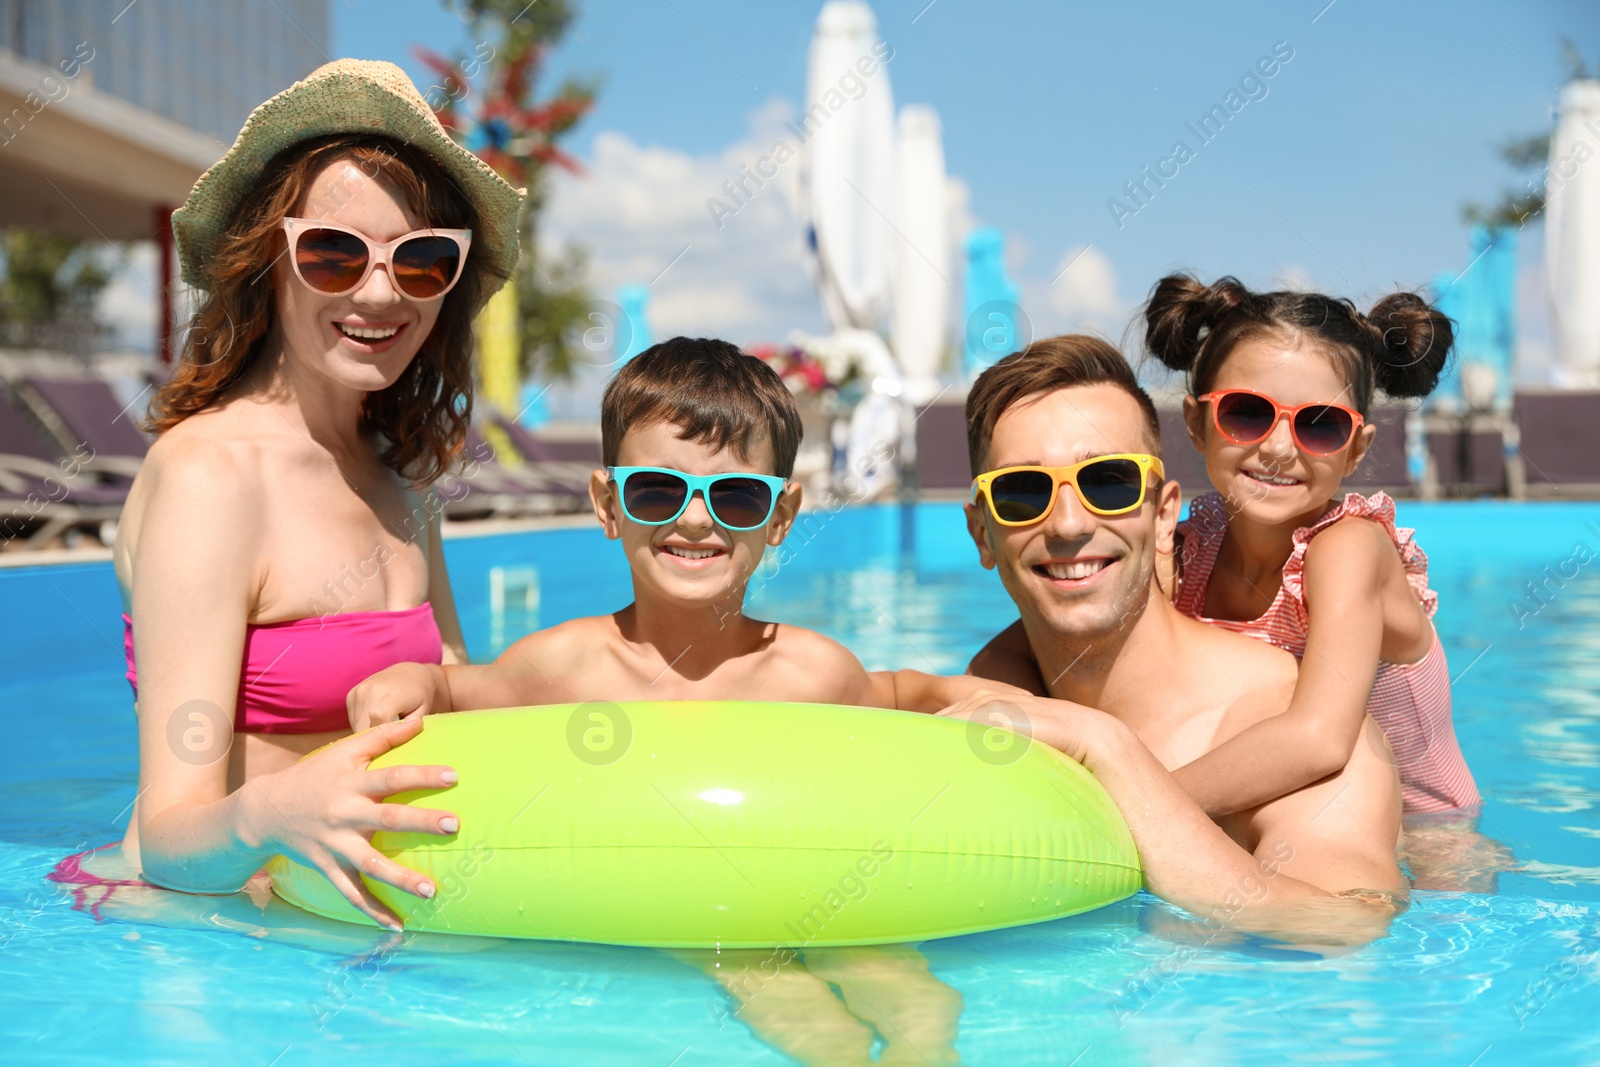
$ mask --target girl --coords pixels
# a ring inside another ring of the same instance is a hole
[[[1423,397],[1435,386],[1453,342],[1451,322],[1412,292],[1389,295],[1365,316],[1348,301],[1302,292],[1253,293],[1231,277],[1207,286],[1188,275],[1172,275],[1159,282],[1145,312],[1147,349],[1166,366],[1188,373],[1185,423],[1216,491],[1196,498],[1184,527],[1175,605],[1188,616],[1276,644],[1302,659],[1291,706],[1175,772],[1181,784],[1213,816],[1251,808],[1343,768],[1369,713],[1383,730],[1395,755],[1406,812],[1471,811],[1481,800],[1453,733],[1449,671],[1432,619],[1438,599],[1427,583],[1427,560],[1409,529],[1396,528],[1394,502],[1386,495],[1340,494],[1341,486],[1367,453],[1376,429],[1365,420],[1376,387],[1393,397]]]

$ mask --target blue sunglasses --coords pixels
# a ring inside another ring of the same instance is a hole
[[[729,530],[748,531],[764,526],[771,518],[778,496],[787,484],[787,480],[777,476],[743,473],[694,475],[668,468],[616,466],[607,468],[610,477],[620,488],[619,497],[625,517],[641,525],[659,526],[674,522],[683,514],[695,493],[700,493],[713,520]]]

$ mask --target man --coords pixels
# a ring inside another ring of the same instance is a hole
[[[967,400],[969,452],[977,483],[965,517],[985,568],[997,569],[1022,618],[974,657],[968,673],[1022,687],[1043,697],[973,697],[944,713],[988,721],[1021,718],[1024,731],[1085,763],[1117,802],[1138,845],[1150,891],[1197,911],[1223,910],[1236,922],[1278,911],[1267,906],[1290,901],[1353,895],[1388,903],[1407,889],[1394,857],[1401,822],[1398,779],[1380,730],[1370,721],[1346,768],[1323,781],[1213,824],[1169,774],[1255,722],[1284,710],[1295,685],[1297,666],[1292,656],[1266,644],[1185,618],[1162,596],[1155,577],[1157,555],[1171,553],[1180,509],[1180,487],[1162,477],[1157,413],[1120,353],[1096,338],[1071,335],[1047,339],[1002,360],[979,377]]]

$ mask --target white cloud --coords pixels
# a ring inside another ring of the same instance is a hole
[[[697,156],[666,147],[642,145],[614,130],[598,134],[582,175],[560,174],[555,180],[544,224],[546,239],[555,250],[571,242],[587,250],[591,291],[599,298],[614,299],[617,289],[627,284],[650,285],[649,320],[656,339],[680,334],[721,336],[740,344],[785,341],[794,328],[815,334],[826,329],[804,241],[797,141],[785,124],[794,119],[795,107],[776,97],[751,114],[746,134],[719,151]],[[946,181],[952,252],[951,327],[960,311],[963,241],[973,225],[966,183],[954,176]],[[767,159],[766,171],[778,170],[772,178],[761,178],[757,166]],[[780,163],[780,143],[792,154]]]
[[[1134,304],[1120,295],[1115,267],[1105,254],[1091,244],[1066,249],[1045,278],[1024,275],[1018,280],[1023,308],[1031,320],[1034,338],[1069,332],[1090,332],[1120,344]]]
[[[1109,259],[1092,245],[1069,250],[1055,268],[1055,279],[1050,288],[1050,300],[1053,310],[1070,319],[1094,320],[1122,316],[1127,309],[1117,295],[1115,271]]]
[[[819,332],[823,324],[805,253],[800,218],[793,205],[798,200],[798,154],[779,164],[772,156],[779,143],[793,154],[796,139],[782,126],[794,113],[788,102],[774,99],[752,114],[749,129],[741,139],[718,152],[698,156],[665,147],[640,145],[620,132],[598,133],[583,175],[561,175],[555,180],[545,223],[551,245],[577,244],[588,252],[590,285],[597,298],[614,299],[617,289],[628,284],[650,285],[649,319],[657,338],[681,334],[722,336],[737,343],[783,340],[794,327]],[[760,178],[756,165],[766,158],[777,164],[777,174]]]
[[[1306,268],[1298,264],[1287,264],[1278,269],[1272,280],[1272,288],[1296,292],[1320,292],[1315,278]]]

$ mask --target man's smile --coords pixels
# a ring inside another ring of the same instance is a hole
[[[1109,556],[1095,556],[1053,559],[1031,566],[1033,572],[1060,588],[1080,588],[1090,584],[1117,560]]]

